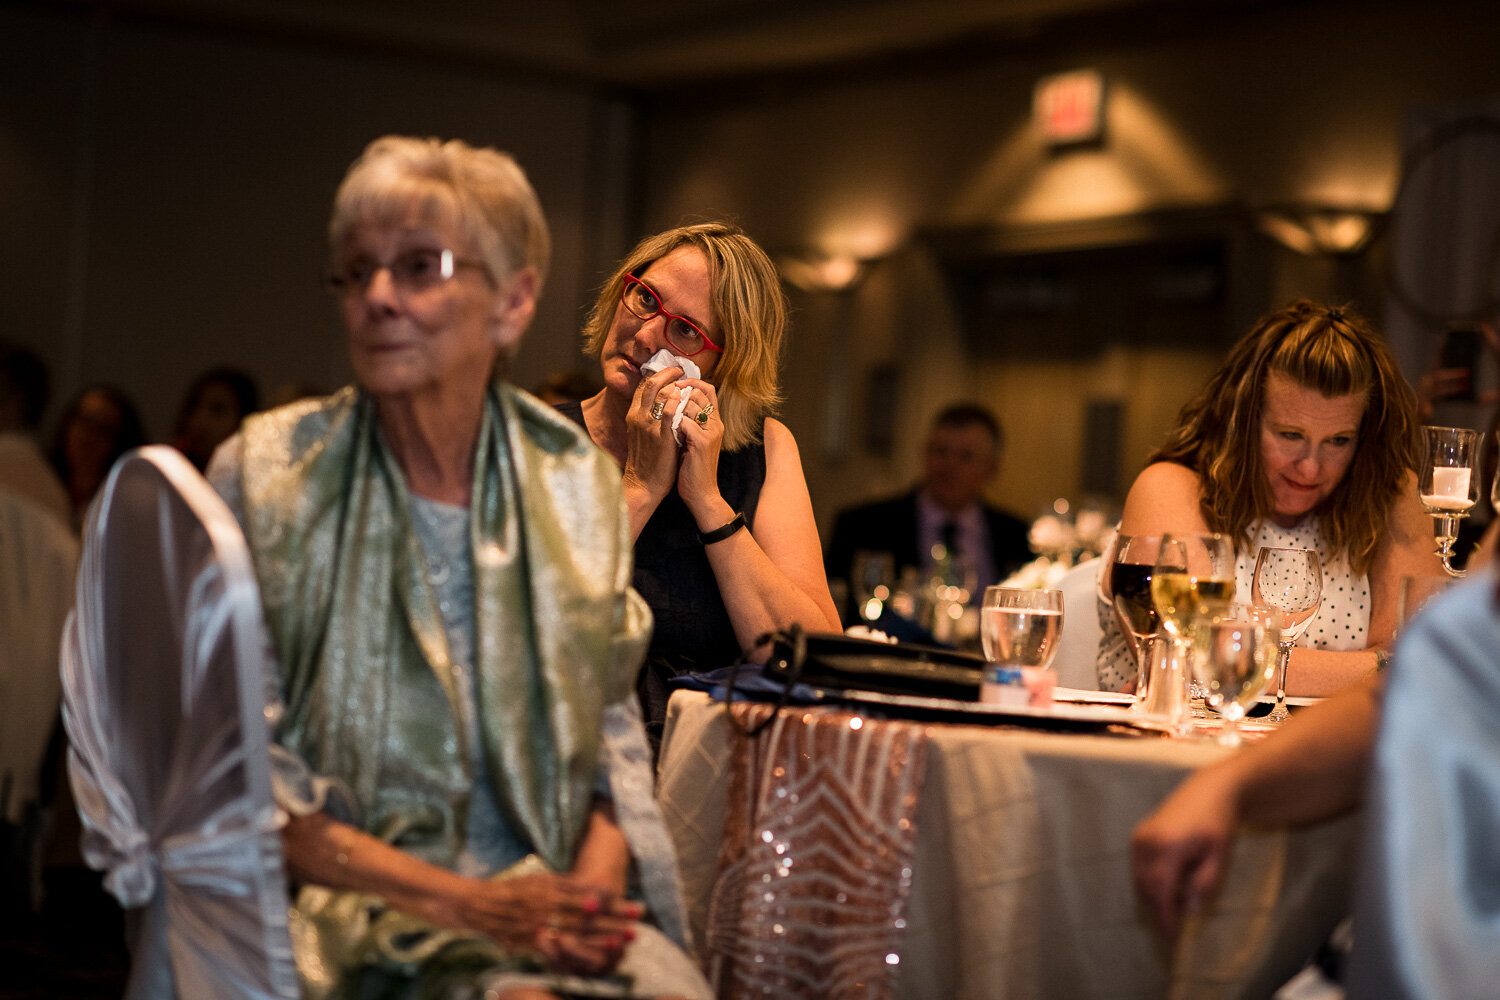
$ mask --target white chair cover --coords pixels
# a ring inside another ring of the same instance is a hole
[[[1494,844],[1500,827],[1500,625],[1495,576],[1486,573],[1436,598],[1407,626],[1395,650],[1385,696],[1367,800],[1348,995],[1352,998],[1415,998],[1449,1000],[1500,995],[1500,855]]]
[[[72,605],[78,547],[70,532],[53,514],[33,502],[0,488],[0,638],[0,703],[4,713],[0,728],[0,820],[20,823],[26,803],[37,801],[39,769],[54,725],[60,696],[58,649],[66,618]]]
[[[1096,691],[1099,687],[1097,668],[1098,645],[1102,634],[1096,607],[1096,580],[1100,561],[1097,557],[1081,562],[1066,572],[1057,585],[1063,593],[1064,609],[1063,627],[1052,666],[1057,675],[1057,683],[1063,687]]]
[[[89,513],[77,586],[77,606],[68,624],[63,651],[64,720],[71,743],[70,773],[84,829],[84,854],[90,865],[107,872],[105,885],[127,909],[144,907],[136,927],[128,998],[294,998],[299,995],[287,923],[287,902],[275,808],[271,799],[258,591],[242,534],[231,513],[204,479],[176,450],[156,445],[129,453],[116,464]]]

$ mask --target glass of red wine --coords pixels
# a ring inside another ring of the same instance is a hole
[[[1152,598],[1151,583],[1162,540],[1160,535],[1132,535],[1118,534],[1115,538],[1109,576],[1109,588],[1113,604],[1132,641],[1131,645],[1137,661],[1135,696],[1138,705],[1146,699],[1149,680],[1149,656],[1151,644],[1160,631],[1160,618]]]

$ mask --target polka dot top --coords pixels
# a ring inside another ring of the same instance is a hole
[[[1317,517],[1308,517],[1295,528],[1284,528],[1270,521],[1262,521],[1251,545],[1238,553],[1236,561],[1236,600],[1250,600],[1256,556],[1262,546],[1305,548],[1318,551],[1322,575],[1322,595],[1319,609],[1296,645],[1331,650],[1357,650],[1367,648],[1371,601],[1368,576],[1354,574],[1346,557],[1331,560],[1326,543],[1320,538]],[[1118,691],[1136,677],[1136,660],[1114,610],[1103,598],[1103,588],[1096,588],[1098,619],[1102,632],[1097,663],[1098,682],[1102,690]],[[1107,569],[1101,562],[1101,574]]]
[[[1236,594],[1247,600],[1251,594],[1256,557],[1261,546],[1304,548],[1318,551],[1322,575],[1322,594],[1319,609],[1296,645],[1331,650],[1357,650],[1366,648],[1371,606],[1370,586],[1367,575],[1356,576],[1343,555],[1336,561],[1331,558],[1326,543],[1321,539],[1316,518],[1310,517],[1294,528],[1283,528],[1270,521],[1263,521],[1251,546],[1239,554],[1236,563]]]

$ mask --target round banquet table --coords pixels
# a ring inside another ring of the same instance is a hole
[[[1227,752],[1210,740],[1051,731],[1025,726],[899,720],[837,707],[733,706],[742,726],[769,721],[755,737],[731,723],[729,707],[701,693],[678,691],[670,702],[657,790],[679,857],[695,939],[720,997],[757,996],[948,998],[1264,998],[1297,971],[1349,908],[1358,817],[1290,830],[1240,831],[1222,892],[1171,948],[1157,935],[1131,885],[1130,831],[1187,773]]]

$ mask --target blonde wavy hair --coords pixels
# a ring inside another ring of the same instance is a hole
[[[710,381],[716,388],[719,413],[724,424],[724,448],[734,451],[759,439],[765,418],[780,404],[779,371],[787,320],[787,305],[775,266],[763,250],[737,227],[722,223],[705,223],[676,228],[644,239],[626,256],[603,287],[584,327],[584,354],[599,360],[619,306],[626,275],[640,277],[651,265],[681,247],[690,246],[702,252],[708,263],[710,286],[710,324],[723,350]]]
[[[1345,554],[1356,573],[1367,573],[1386,525],[1389,509],[1418,459],[1417,403],[1412,389],[1400,373],[1388,348],[1366,320],[1351,311],[1299,299],[1261,318],[1193,400],[1183,407],[1166,441],[1148,460],[1179,463],[1198,473],[1202,484],[1201,511],[1211,529],[1233,536],[1237,548],[1247,547],[1254,527],[1274,512],[1274,499],[1264,468],[1260,440],[1265,388],[1270,374],[1279,374],[1329,397],[1361,393],[1367,395],[1353,458],[1341,482],[1317,510],[1322,537],[1334,555]]]

